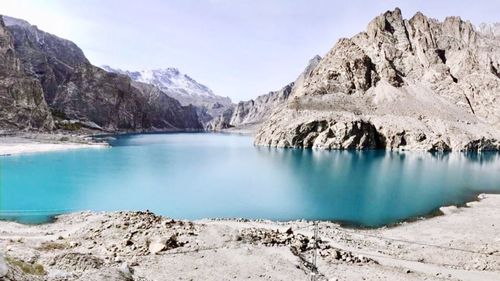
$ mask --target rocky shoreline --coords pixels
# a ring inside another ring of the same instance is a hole
[[[307,280],[314,271],[320,280],[498,280],[500,276],[500,230],[499,195],[482,195],[480,201],[468,203],[464,208],[447,207],[443,209],[444,215],[377,229],[360,229],[344,228],[333,222],[319,222],[318,227],[318,240],[314,239],[315,223],[306,221],[278,222],[261,220],[209,219],[194,221],[175,220],[155,215],[151,212],[77,213],[59,216],[53,223],[40,225],[23,225],[12,222],[0,222],[0,280],[118,280]],[[316,268],[312,262],[315,252],[317,256]]]

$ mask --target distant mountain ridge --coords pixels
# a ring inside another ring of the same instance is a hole
[[[231,98],[215,95],[211,89],[192,78],[186,74],[182,73],[176,68],[155,69],[151,70],[131,71],[113,68],[105,64],[102,68],[109,72],[117,73],[129,76],[132,80],[153,85],[157,87],[162,91],[171,97],[177,99],[183,106],[192,105],[198,107],[198,113],[202,122],[211,120],[215,116],[219,115],[222,111],[232,106]]]
[[[321,57],[317,55],[310,59],[307,66],[295,81],[286,85],[281,89],[276,91],[272,91],[267,94],[261,95],[253,99],[246,101],[241,101],[235,106],[225,111],[206,126],[206,130],[211,130],[218,131],[234,127],[247,129],[251,131],[258,130],[262,123],[268,120],[275,109],[278,108],[285,103],[293,92],[295,88],[301,86],[305,78],[310,75],[321,59]]]

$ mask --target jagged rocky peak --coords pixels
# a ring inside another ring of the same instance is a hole
[[[340,92],[350,94],[359,91],[366,91],[377,79],[376,74],[373,70],[374,67],[369,57],[356,45],[349,39],[344,38],[338,41],[334,48],[330,52],[318,65],[306,81],[305,87],[310,87],[311,91],[303,94],[322,94]]]
[[[28,74],[39,79],[44,90],[44,95],[47,102],[51,104],[56,95],[58,86],[65,81],[70,74],[78,67],[85,64],[90,64],[83,52],[77,45],[70,41],[40,30],[35,26],[30,24],[26,21],[10,17],[4,16],[7,27],[14,38],[15,48],[21,60],[24,71]]]
[[[409,79],[418,80],[428,73],[430,68],[443,74],[447,74],[451,80],[455,80],[465,75],[475,68],[489,68],[490,64],[498,64],[497,50],[482,53],[477,51],[488,43],[481,40],[473,25],[468,21],[464,21],[458,17],[448,17],[442,22],[428,18],[419,12],[409,20],[403,19],[400,9],[397,8],[393,11],[388,11],[372,20],[368,25],[366,32],[362,32],[350,39],[341,38],[325,57],[307,82],[309,90],[303,94],[324,94],[337,92],[350,94],[358,92],[363,92],[376,85],[378,81],[383,80],[396,87],[407,85]]]
[[[15,39],[15,45],[22,44],[27,41],[33,44],[31,47],[39,50],[43,50],[46,54],[58,60],[63,63],[73,67],[85,63],[89,63],[82,50],[73,42],[59,37],[55,35],[39,30],[37,26],[31,24],[27,21],[7,16],[3,16],[7,27],[8,27]]]
[[[485,36],[492,38],[499,38],[500,36],[500,23],[483,23],[479,25],[479,27],[478,31]]]
[[[281,106],[263,126],[257,135],[255,143],[260,145],[294,147],[313,147],[329,149],[358,149],[373,148],[374,143],[378,148],[440,150],[476,150],[499,149],[500,129],[500,43],[492,28],[483,27],[480,32],[469,22],[457,17],[448,17],[442,22],[417,12],[411,19],[404,19],[400,9],[396,8],[374,18],[368,25],[367,30],[351,38],[341,38],[305,79],[301,86],[296,86],[288,102]]]

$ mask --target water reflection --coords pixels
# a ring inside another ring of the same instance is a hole
[[[240,136],[213,134],[126,135],[117,139],[113,148],[108,150],[87,150],[2,158],[3,172],[1,177],[3,188],[0,204],[2,210],[111,210],[149,210],[176,218],[194,219],[208,217],[232,217],[261,218],[277,220],[314,219],[342,221],[363,226],[377,226],[393,223],[410,217],[424,215],[443,205],[464,203],[479,192],[500,192],[500,159],[497,153],[468,154],[454,153],[442,154],[372,151],[331,151],[276,149],[252,146],[252,138]],[[19,220],[32,222],[38,219],[28,216],[17,216]]]

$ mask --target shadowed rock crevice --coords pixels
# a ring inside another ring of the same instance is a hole
[[[491,70],[492,73],[499,78],[500,78],[500,74],[497,69],[493,64],[493,62],[490,62],[490,66]]]
[[[443,64],[446,64],[446,51],[441,49],[436,49],[436,53],[440,59]]]
[[[469,99],[465,94],[464,96],[469,106],[472,113],[473,114],[475,114],[474,110],[471,103]]]

